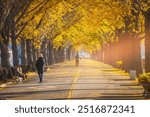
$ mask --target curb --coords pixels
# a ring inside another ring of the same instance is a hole
[[[18,83],[18,79],[20,78],[15,79],[17,80],[6,82],[7,83],[2,83],[0,86],[0,90],[7,87]],[[32,75],[30,76],[35,75],[34,71],[33,73],[28,76]],[[27,80],[27,79],[26,78],[26,80]]]
[[[0,85],[0,89],[3,88],[4,88],[13,84],[18,83],[15,81],[13,82],[8,82]]]

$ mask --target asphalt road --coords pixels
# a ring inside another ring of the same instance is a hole
[[[66,62],[59,64],[55,65],[55,67],[47,72],[44,73],[44,79],[43,83],[39,83],[39,80],[37,75],[36,75],[20,84],[13,85],[2,90],[0,90],[0,98],[2,99],[13,100],[49,100],[56,99],[60,100],[65,99],[63,100],[70,99],[95,99],[99,100],[104,99],[137,99],[144,99],[142,95],[143,91],[143,89],[135,80],[131,80],[128,75],[123,72],[119,71],[108,65],[98,62],[91,60],[82,59],[81,61],[80,59],[80,65],[79,67],[75,67],[75,65],[74,61]]]

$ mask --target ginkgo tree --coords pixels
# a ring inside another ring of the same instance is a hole
[[[148,65],[149,57],[149,19],[149,4],[150,4],[148,0],[85,0],[30,0],[22,1],[14,0],[10,2],[8,1],[0,1],[1,5],[0,10],[0,41],[1,47],[2,57],[2,66],[9,67],[8,54],[8,50],[9,38],[11,38],[13,50],[14,66],[18,66],[18,61],[17,44],[20,43],[22,52],[22,63],[26,64],[34,64],[37,55],[34,54],[40,51],[43,53],[46,60],[49,61],[49,59],[58,57],[63,56],[65,49],[75,51],[79,50],[80,46],[87,51],[99,54],[100,51],[101,55],[105,55],[106,60],[104,62],[114,65],[115,61],[119,60],[123,60],[125,64],[124,69],[134,69],[141,64],[135,64],[135,66],[128,66],[128,64],[132,64],[135,62],[140,63],[140,55],[139,40],[145,37],[146,39],[146,53],[147,69],[149,69]],[[131,56],[129,58],[125,57],[129,55]],[[26,52],[27,54],[27,62],[26,60]],[[3,60],[7,57],[7,61]],[[132,50],[138,50],[136,51],[131,51]],[[14,5],[16,7],[11,7]],[[130,50],[128,53],[127,50]],[[7,25],[10,23],[11,25]]]

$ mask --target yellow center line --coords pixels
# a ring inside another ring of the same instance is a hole
[[[79,73],[79,69],[77,67],[77,71],[76,71],[74,79],[72,85],[68,94],[67,99],[71,99],[73,97],[75,85],[80,75]]]

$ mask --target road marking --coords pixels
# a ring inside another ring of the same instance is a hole
[[[73,97],[75,85],[80,75],[79,73],[79,69],[77,67],[77,71],[76,71],[74,79],[72,85],[68,94],[67,99],[71,99]]]

